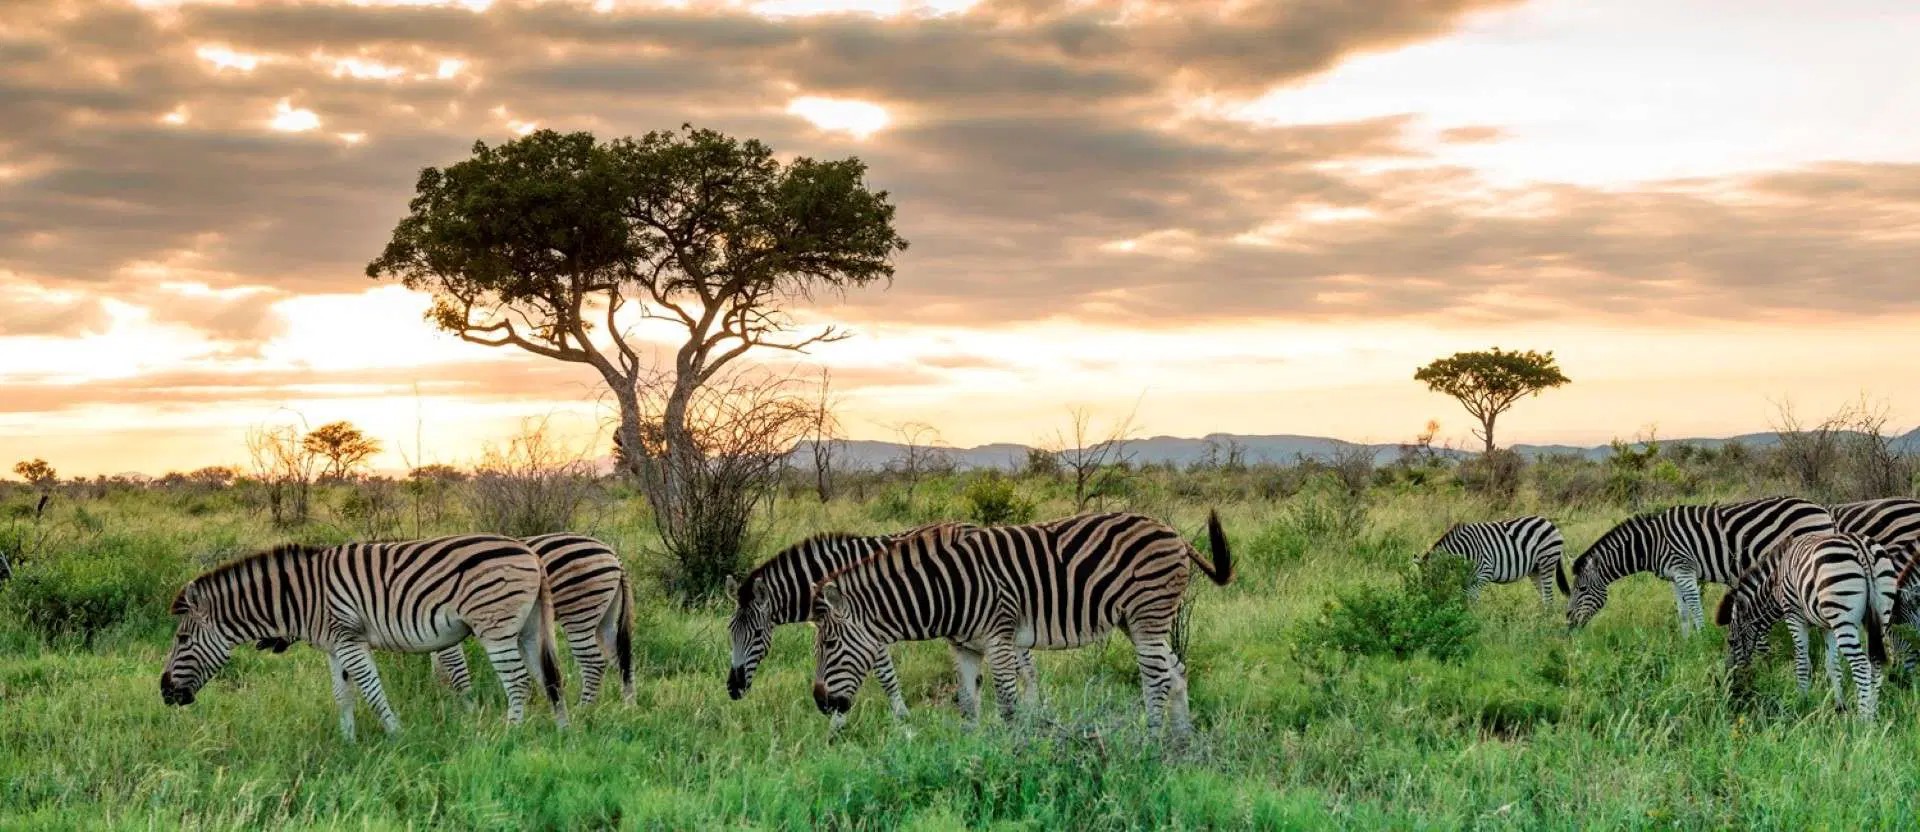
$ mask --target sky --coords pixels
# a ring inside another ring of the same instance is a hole
[[[924,422],[950,445],[1050,440],[1079,406],[1109,424],[1131,413],[1138,435],[1305,434],[1404,442],[1436,418],[1444,441],[1473,447],[1465,412],[1411,379],[1417,366],[1459,349],[1552,349],[1573,384],[1523,402],[1500,422],[1501,442],[1603,443],[1614,437],[1724,435],[1767,429],[1782,402],[1813,416],[1865,398],[1906,429],[1920,420],[1920,100],[1920,6],[1899,0],[1814,2],[1703,0],[1083,0],[676,2],[228,2],[21,0],[0,15],[0,462],[42,456],[66,475],[165,471],[244,462],[250,427],[351,419],[385,444],[378,468],[467,462],[539,420],[585,453],[603,453],[609,402],[590,368],[462,342],[424,321],[428,298],[363,274],[403,214],[418,172],[535,129],[588,130],[605,139],[692,124],[764,140],[784,158],[859,156],[898,207],[898,229],[911,243],[891,284],[818,299],[795,316],[855,334],[803,357],[802,371],[831,370],[847,434],[877,440]]]

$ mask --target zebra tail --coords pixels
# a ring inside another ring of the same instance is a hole
[[[620,594],[615,646],[615,651],[623,682],[629,688],[633,682],[632,659],[632,640],[633,602],[631,588],[626,575],[622,574],[619,588]]]
[[[1555,579],[1559,592],[1563,595],[1571,596],[1570,586],[1567,578],[1565,574],[1565,569],[1566,565],[1563,558],[1561,561],[1557,561],[1554,566]]]
[[[549,583],[543,578],[540,583],[539,594],[539,609],[537,613],[541,618],[539,628],[540,654],[539,658],[545,679],[545,693],[556,710],[564,707],[562,690],[563,684],[558,662],[554,631],[554,610]]]
[[[1889,661],[1882,624],[1882,612],[1875,604],[1881,597],[1870,583],[1868,596],[1869,602],[1865,626],[1869,661],[1875,665],[1884,666]]]
[[[1734,601],[1738,584],[1734,589],[1728,591],[1721,599],[1716,608],[1714,620],[1716,625],[1725,627],[1731,624]]]
[[[1197,550],[1190,547],[1188,553],[1205,575],[1217,585],[1223,586],[1229,583],[1233,577],[1232,559],[1228,543],[1216,511],[1210,510],[1208,521],[1208,532],[1211,555],[1211,563],[1201,558]]]

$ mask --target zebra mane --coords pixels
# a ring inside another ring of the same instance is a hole
[[[742,608],[753,603],[755,582],[767,572],[798,556],[801,552],[824,545],[830,545],[860,539],[861,535],[839,531],[828,531],[814,534],[785,548],[752,569],[739,583],[735,599]]]
[[[181,614],[184,610],[185,595],[193,587],[237,571],[260,560],[277,556],[292,555],[306,556],[318,554],[337,547],[326,544],[281,543],[269,548],[227,561],[204,572],[192,579],[177,592],[170,606],[173,614]]]

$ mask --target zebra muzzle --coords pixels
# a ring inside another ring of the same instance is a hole
[[[167,677],[163,676],[160,681],[160,690],[162,699],[165,704],[179,706],[191,705],[195,699],[195,692],[188,688],[173,685]]]
[[[751,682],[744,667],[736,666],[731,669],[728,678],[728,692],[731,699],[740,700],[750,688]]]
[[[851,697],[830,695],[824,683],[816,682],[813,687],[813,695],[816,706],[821,713],[825,715],[843,714],[849,711],[851,706]]]

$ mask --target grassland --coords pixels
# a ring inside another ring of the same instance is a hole
[[[1133,658],[1122,636],[1096,648],[1039,656],[1045,713],[1010,725],[991,715],[972,727],[955,715],[946,649],[933,643],[899,647],[914,732],[896,730],[875,684],[863,689],[847,732],[833,745],[808,696],[810,631],[783,629],[747,700],[727,700],[725,607],[681,609],[646,589],[637,628],[638,703],[576,710],[572,728],[556,731],[543,706],[519,729],[502,725],[502,698],[485,674],[472,710],[435,685],[423,656],[383,656],[382,670],[406,730],[395,738],[367,731],[357,746],[339,741],[322,656],[304,647],[279,656],[244,651],[190,708],[162,706],[156,682],[168,635],[164,593],[198,568],[281,538],[255,514],[217,496],[191,500],[136,493],[58,503],[53,523],[72,530],[59,541],[60,581],[125,585],[131,612],[87,638],[30,625],[20,577],[0,597],[0,828],[639,828],[1042,829],[1065,828],[1904,828],[1920,826],[1911,802],[1920,789],[1920,713],[1913,690],[1890,688],[1878,727],[1835,714],[1823,686],[1801,699],[1782,660],[1767,665],[1754,704],[1736,709],[1725,702],[1720,631],[1680,639],[1668,585],[1646,576],[1621,584],[1593,627],[1570,635],[1524,583],[1489,589],[1473,609],[1481,628],[1463,660],[1309,654],[1298,637],[1334,597],[1361,584],[1397,585],[1403,567],[1449,522],[1538,509],[1557,519],[1576,551],[1629,511],[1620,505],[1540,506],[1532,493],[1499,510],[1452,487],[1372,489],[1358,523],[1341,528],[1323,494],[1211,501],[1165,492],[1133,501],[1185,529],[1198,529],[1209,503],[1218,502],[1240,567],[1232,587],[1196,587],[1189,662],[1198,735],[1188,747],[1168,752],[1143,735]],[[901,526],[873,503],[784,499],[771,511],[768,545],[827,528],[877,531]],[[657,570],[636,500],[604,500],[577,524],[617,544],[643,577]],[[939,483],[922,487],[930,514],[944,511]],[[1055,494],[1040,494],[1042,517],[1063,510]],[[128,571],[152,577],[115,584]]]

